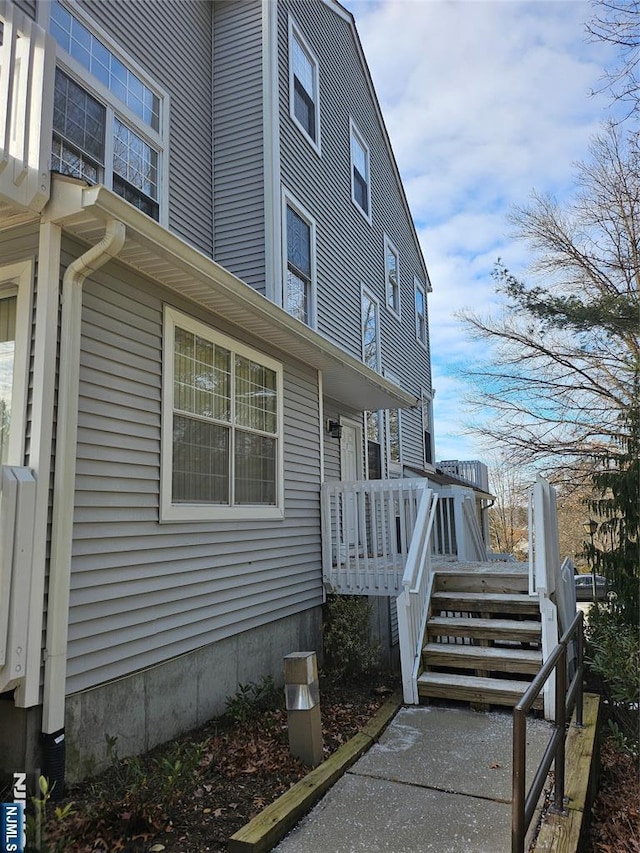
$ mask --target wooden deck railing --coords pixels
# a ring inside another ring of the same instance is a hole
[[[44,30],[7,0],[0,0],[0,22],[2,33],[0,47],[0,149],[0,206],[39,212],[49,199],[50,189],[49,159],[51,150],[55,61],[55,42]]]
[[[402,582],[402,592],[397,601],[398,625],[404,700],[406,704],[418,704],[417,680],[418,676],[433,579],[431,567],[431,537],[439,498],[430,490],[425,490],[421,496],[413,535]]]
[[[439,489],[437,511],[434,521],[432,542],[433,554],[439,556],[454,556],[460,561],[485,561],[489,558],[476,513],[476,505],[474,493],[467,487],[449,486]]]
[[[401,592],[403,576],[415,526],[419,499],[428,488],[425,479],[400,479],[347,482],[337,481],[323,484],[321,492],[322,526],[322,556],[324,581],[334,591],[342,594],[363,595],[396,596]]]

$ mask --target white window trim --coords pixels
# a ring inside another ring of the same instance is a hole
[[[350,166],[351,190],[351,197],[353,204],[366,221],[371,225],[372,223],[372,189],[371,166],[370,150],[362,134],[358,129],[353,120],[350,118],[349,152]],[[354,136],[366,153],[367,168],[368,213],[364,211],[357,201],[355,194],[354,173],[353,150],[352,141]]]
[[[320,100],[319,73],[319,61],[299,27],[289,14],[288,23],[289,79],[289,109],[291,118],[307,141],[318,155],[321,156]],[[309,58],[313,67],[314,89],[314,103],[316,139],[312,138],[295,114],[294,80],[292,44],[294,40],[298,41]]]
[[[386,471],[385,468],[385,425],[381,410],[373,410],[369,413],[374,415],[378,423],[378,430],[379,442],[374,442],[380,445],[381,464],[381,478],[385,478]],[[367,427],[366,416],[368,412],[363,413],[363,434],[365,458],[365,463],[366,479],[369,479],[369,456]]]
[[[159,164],[158,173],[158,191],[159,223],[168,228],[169,214],[168,186],[169,182],[169,118],[170,96],[139,64],[123,51],[121,46],[96,24],[74,0],[65,0],[61,4],[111,52],[125,65],[159,98],[160,117],[158,132],[146,123],[73,57],[67,53],[54,41],[56,49],[56,64],[79,85],[103,104],[107,111],[107,126],[112,129],[114,115],[121,115],[126,124],[158,153]],[[105,186],[112,188],[113,158],[113,133],[107,133],[105,143]],[[51,2],[37,4],[37,21],[49,33],[49,25]]]
[[[11,424],[6,464],[20,466],[24,465],[25,439],[27,412],[27,400],[29,369],[29,348],[31,336],[31,300],[33,277],[33,262],[29,260],[0,267],[0,297],[16,296],[16,330],[11,405]]]
[[[259,520],[275,520],[284,518],[284,468],[283,407],[284,403],[283,368],[281,363],[193,318],[165,305],[164,312],[163,352],[161,481],[160,488],[160,522],[188,521],[199,522],[203,521],[244,519]],[[277,444],[276,463],[276,506],[254,505],[232,506],[191,503],[172,504],[173,417],[175,325],[189,330],[230,350],[235,354],[249,358],[277,373],[278,427],[275,436]]]
[[[376,327],[376,367],[374,369],[379,372],[381,368],[381,340],[380,317],[380,310],[379,301],[365,285],[361,283],[361,335],[362,359],[365,364],[364,321],[362,309],[365,295],[375,306],[377,320]]]
[[[385,233],[384,238],[383,256],[384,266],[384,283],[385,305],[388,312],[400,322],[402,314],[401,307],[400,267],[400,253],[389,237]],[[398,310],[396,311],[389,303],[389,270],[387,264],[387,255],[389,249],[395,255],[397,262],[397,276]]]
[[[401,473],[403,466],[402,426],[402,413],[400,409],[397,409],[398,423],[398,447],[399,459],[396,461],[391,459],[390,422],[390,410],[385,410],[385,437],[387,460],[387,468],[389,473]]]
[[[416,276],[414,276],[414,297],[415,325],[416,339],[420,346],[426,350],[427,350],[429,337],[428,332],[427,298],[427,292],[424,283]],[[425,339],[420,338],[419,329],[417,302],[417,292],[421,292],[423,297],[424,313],[424,319]]]
[[[287,301],[286,297],[288,262],[287,236],[287,207],[291,207],[298,215],[310,225],[311,256],[311,291],[309,295],[308,321],[307,325],[313,329],[317,329],[317,281],[316,248],[316,221],[306,208],[301,204],[297,200],[290,192],[283,188],[282,193],[281,218],[282,226],[282,307],[286,311]]]

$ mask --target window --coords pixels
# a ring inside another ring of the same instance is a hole
[[[369,222],[371,221],[370,200],[370,177],[369,150],[360,134],[351,121],[350,130],[351,164],[352,182],[352,198],[354,202]]]
[[[400,422],[400,413],[398,409],[388,410],[387,426],[388,438],[388,455],[389,463],[399,465],[401,461]]]
[[[9,443],[11,428],[12,404],[16,335],[16,319],[17,297],[14,293],[0,291],[0,464],[6,464],[9,456]]]
[[[427,315],[426,290],[424,284],[417,278],[414,279],[416,326],[416,338],[425,348],[427,345]]]
[[[161,117],[162,97],[126,65],[86,26],[57,0],[50,7],[50,30],[64,54],[55,75],[53,135],[51,169],[83,179],[90,183],[103,183],[155,220],[160,218],[160,186],[163,134]]]
[[[308,140],[319,153],[320,149],[318,62],[301,33],[291,19],[289,19],[290,113],[294,121],[300,128]]]
[[[0,268],[0,464],[23,465],[29,364],[30,306],[30,297],[32,278],[32,262],[23,262]]]
[[[380,421],[380,412],[377,411],[373,412],[366,412],[367,455],[367,473],[368,479],[382,479],[382,431]]]
[[[387,237],[385,237],[384,244],[385,278],[385,283],[387,306],[395,315],[400,316],[400,299],[399,276],[399,254],[396,248]]]
[[[311,326],[315,325],[315,224],[303,208],[285,194],[284,199],[285,231],[285,246],[286,266],[283,293],[283,306],[286,311],[304,323]]]
[[[363,362],[369,367],[374,370],[379,370],[380,360],[379,315],[378,301],[363,287],[362,296],[362,342]]]
[[[163,406],[163,499],[162,520],[198,520],[231,517],[282,518],[282,368],[277,362],[167,307],[165,313],[165,352]]]

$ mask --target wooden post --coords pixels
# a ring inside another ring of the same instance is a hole
[[[289,743],[291,754],[308,766],[315,767],[322,762],[323,754],[323,746],[316,652],[296,652],[285,656],[285,692],[288,721]]]

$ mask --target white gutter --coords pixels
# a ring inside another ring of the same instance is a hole
[[[57,412],[56,449],[50,567],[48,596],[42,731],[46,734],[52,734],[64,729],[67,647],[74,498],[75,486],[82,305],[82,287],[86,278],[119,253],[125,242],[126,230],[123,223],[115,219],[109,219],[103,239],[70,264],[63,277],[58,403]]]

